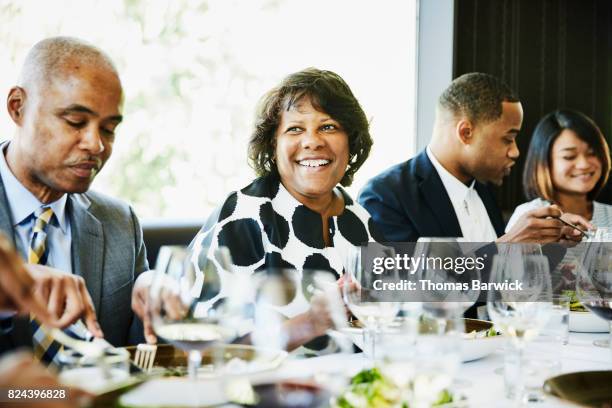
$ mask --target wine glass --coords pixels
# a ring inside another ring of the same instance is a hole
[[[229,343],[249,332],[252,327],[246,307],[244,289],[249,285],[225,285],[230,287],[221,287],[221,277],[228,269],[227,260],[229,256],[224,248],[217,249],[214,257],[209,254],[207,247],[200,247],[196,245],[190,249],[178,246],[163,246],[160,250],[150,291],[149,311],[152,319],[153,329],[160,338],[188,352],[188,373],[191,380],[197,380],[197,372],[202,360],[202,350],[218,343]]]
[[[606,237],[602,242],[589,242],[583,258],[582,265],[578,268],[578,272],[576,282],[576,295],[582,304],[597,316],[608,321],[610,328],[609,341],[607,342],[612,355],[612,242]]]
[[[356,247],[349,255],[345,272],[340,281],[344,301],[352,314],[356,317],[363,327],[365,352],[373,363],[376,361],[376,348],[377,334],[394,320],[400,309],[400,303],[396,293],[384,289],[389,284],[398,282],[397,270],[394,266],[379,272],[372,272],[373,259],[395,259],[394,249],[370,242],[367,247]]]
[[[379,334],[379,362],[381,372],[395,384],[401,393],[400,400],[412,407],[433,407],[444,391],[450,391],[461,361],[461,344],[464,327],[461,308],[447,308],[444,317],[439,313],[433,314],[421,308],[417,302],[403,303],[400,315]],[[442,318],[444,323],[440,324]]]
[[[272,349],[292,351],[298,354],[303,353],[320,355],[353,353],[352,344],[348,338],[335,329],[339,329],[346,324],[346,313],[335,274],[329,271],[308,269],[272,268],[254,272],[251,285],[254,289],[254,328],[250,336],[253,345],[257,346],[259,352]],[[345,389],[349,375],[346,366],[340,363],[344,360],[338,358],[339,364],[327,366],[314,375],[315,384],[320,384],[321,388],[334,394],[339,393]],[[271,393],[275,393],[277,400],[300,400],[300,406],[318,406],[320,397],[313,388],[313,383],[300,389],[298,380],[293,387],[275,387]],[[308,316],[315,316],[314,321]]]
[[[445,331],[444,325],[449,313],[455,313],[454,309],[458,309],[462,313],[475,303],[480,293],[480,286],[472,284],[481,280],[481,270],[484,265],[482,258],[478,258],[472,250],[472,244],[465,241],[461,238],[418,238],[413,258],[422,260],[416,270],[416,276],[423,302],[423,309],[434,317],[439,316],[438,324],[441,332]]]
[[[487,291],[487,308],[489,315],[497,328],[509,339],[509,349],[505,356],[504,373],[506,396],[520,402],[525,391],[522,368],[522,356],[526,343],[536,337],[540,329],[548,322],[552,309],[552,293],[548,259],[541,255],[523,255],[523,251],[517,248],[510,251],[502,251],[494,257],[492,267],[490,279],[491,288]],[[509,283],[515,283],[515,287],[505,285]]]

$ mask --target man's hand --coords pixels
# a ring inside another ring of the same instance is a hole
[[[40,265],[27,264],[26,267],[33,278],[35,291],[46,304],[51,317],[54,322],[53,326],[65,328],[81,318],[83,319],[89,331],[96,337],[104,337],[98,322],[92,300],[87,290],[84,279],[79,276],[67,273],[48,267]],[[41,318],[36,314],[37,318]]]
[[[53,326],[58,326],[52,318],[41,298],[34,290],[34,279],[26,269],[21,259],[17,254],[9,240],[2,234],[0,234],[0,310],[7,311],[11,310],[20,313],[35,313],[43,323]]]
[[[149,290],[153,276],[154,271],[147,271],[140,274],[136,280],[133,288],[131,305],[134,312],[143,322],[145,339],[150,344],[154,344],[157,342],[157,338],[154,332],[150,316],[148,312],[148,304]]]
[[[557,205],[552,205],[530,211],[521,216],[514,226],[504,235],[497,240],[497,242],[525,242],[545,244],[547,243],[558,242],[564,239],[569,239],[573,240],[580,239],[582,234],[578,231],[572,228],[567,226],[559,220],[563,213]]]

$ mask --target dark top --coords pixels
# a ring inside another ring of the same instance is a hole
[[[421,237],[462,237],[460,225],[447,192],[435,168],[424,150],[413,158],[390,168],[372,179],[364,186],[358,198],[359,203],[370,213],[376,225],[386,239],[392,242],[415,242]],[[475,188],[485,207],[498,237],[504,234],[504,223],[501,213],[489,188],[484,183],[476,182]]]

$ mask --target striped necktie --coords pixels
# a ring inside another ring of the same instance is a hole
[[[28,252],[28,262],[32,264],[39,264],[44,265],[47,263],[48,251],[46,243],[47,235],[47,228],[54,215],[53,210],[49,207],[41,207],[34,212],[35,222],[33,229]],[[61,347],[36,319],[33,315],[31,317],[30,323],[33,335],[32,339],[35,358],[50,365],[57,365],[56,358],[57,354]]]
[[[28,252],[28,262],[34,264],[39,264],[43,265],[47,263],[49,252],[46,243],[48,226],[52,221],[55,216],[52,209],[48,207],[41,207],[34,213],[35,221],[30,242],[30,246]],[[60,364],[59,359],[59,351],[63,348],[37,320],[34,316],[31,316],[30,324],[33,335],[32,339],[34,354],[35,358],[51,366],[58,368]],[[88,341],[92,341],[94,337],[80,320],[62,330],[68,335],[76,339]]]
[[[28,252],[28,263],[45,265],[47,262],[48,252],[46,246],[47,228],[54,214],[52,209],[49,207],[41,207],[34,212],[34,216],[36,217],[33,229]]]

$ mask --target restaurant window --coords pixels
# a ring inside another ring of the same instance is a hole
[[[116,62],[125,89],[124,122],[118,129],[113,155],[94,183],[93,188],[129,201],[142,218],[202,218],[232,191],[247,184],[255,177],[247,162],[246,151],[256,104],[261,96],[288,74],[310,66],[335,71],[349,84],[370,119],[374,146],[369,159],[357,174],[350,192],[355,196],[367,179],[393,164],[406,159],[414,153],[415,139],[414,120],[417,1],[315,0],[203,0],[58,0],[51,2],[32,0],[0,1],[0,91],[5,95],[17,79],[26,52],[37,41],[48,36],[67,35],[79,37],[99,46]],[[10,138],[15,127],[5,112],[0,123],[0,139]]]

